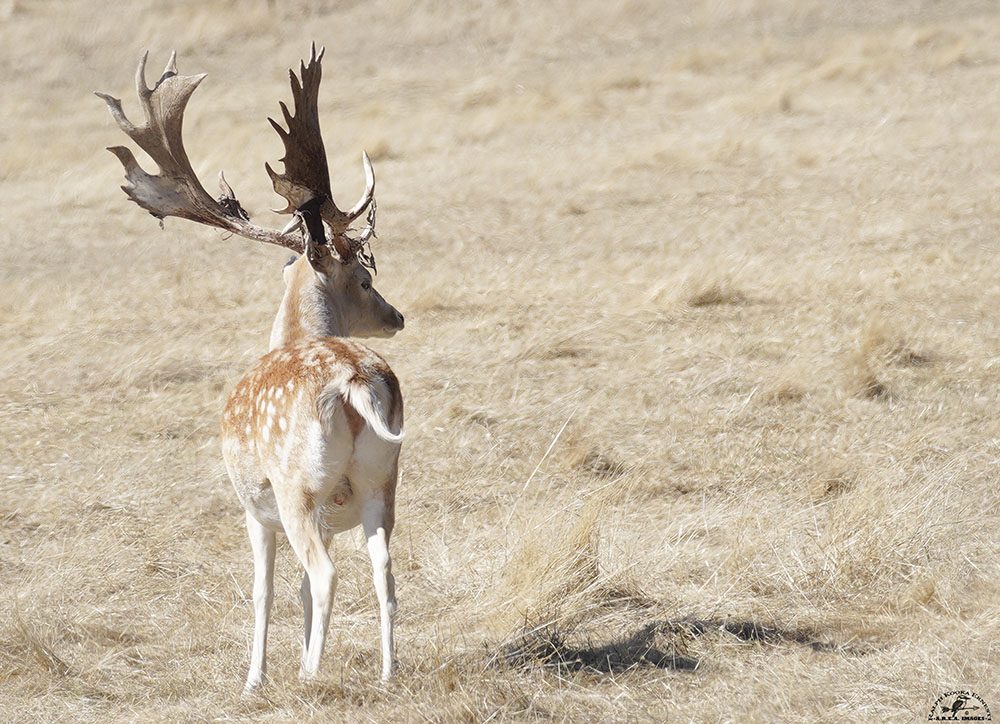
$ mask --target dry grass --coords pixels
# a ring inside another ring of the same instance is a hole
[[[708,720],[914,721],[946,690],[970,687],[998,708],[1000,379],[998,142],[1000,17],[991,3],[794,1],[458,6],[246,0],[109,5],[1,0],[4,122],[0,135],[0,325],[0,581],[0,715],[5,720]],[[286,254],[169,219],[162,231],[119,193],[120,166],[103,148],[122,139],[91,90],[112,91],[131,108],[130,69],[147,46],[158,63],[176,46],[182,72],[209,71],[185,123],[193,163],[206,180],[223,167],[247,208],[264,222],[273,201],[261,165],[281,154],[264,118],[288,92],[285,72],[314,38],[329,45],[322,113],[338,195],[358,192],[362,146],[379,159],[379,287],[408,317],[404,334],[378,343],[403,381],[408,416],[394,553],[400,601],[398,680],[377,687],[377,629],[364,545],[355,534],[334,542],[341,580],[320,684],[298,684],[298,572],[287,546],[280,551],[268,690],[249,702],[238,698],[251,638],[250,557],[239,510],[221,464],[215,427],[226,390],[265,348]]]

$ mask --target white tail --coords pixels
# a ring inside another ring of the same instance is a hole
[[[355,409],[378,436],[385,441],[393,443],[401,443],[404,437],[404,432],[401,427],[397,434],[391,431],[387,423],[383,404],[372,383],[361,379],[354,379],[348,383],[345,395],[346,401]]]

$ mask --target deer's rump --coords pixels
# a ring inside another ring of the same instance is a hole
[[[364,345],[343,338],[322,338],[271,350],[239,381],[227,400],[222,423],[222,446],[229,474],[243,505],[266,526],[280,529],[280,511],[284,505],[301,505],[321,511],[331,527],[339,531],[357,524],[357,501],[378,490],[393,474],[402,435],[402,399],[397,379],[383,359]],[[284,500],[285,489],[300,491],[301,500]]]

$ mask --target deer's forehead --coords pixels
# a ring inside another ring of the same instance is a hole
[[[360,281],[370,281],[372,278],[372,274],[357,261],[352,261],[350,267],[350,275]]]

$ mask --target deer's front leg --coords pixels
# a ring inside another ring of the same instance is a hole
[[[246,515],[246,525],[253,551],[254,569],[253,597],[255,620],[250,666],[244,690],[248,694],[263,683],[266,672],[266,643],[270,614],[273,598],[273,581],[275,554],[275,533],[265,527],[248,511]]]

